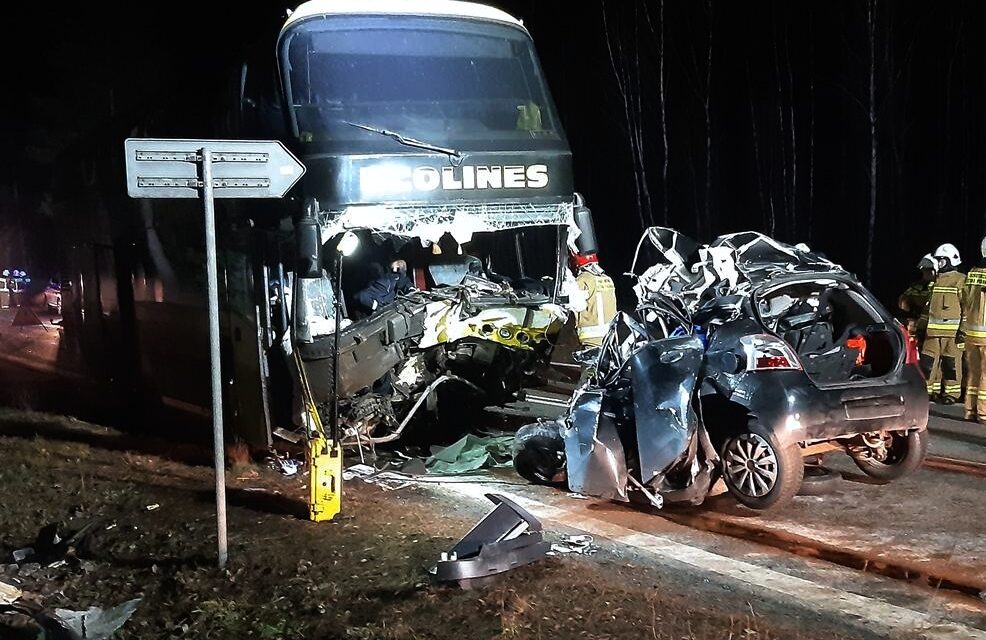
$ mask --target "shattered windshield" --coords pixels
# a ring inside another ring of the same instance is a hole
[[[304,20],[290,27],[281,38],[280,53],[286,96],[291,106],[293,126],[302,142],[321,143],[344,141],[370,151],[400,151],[400,143],[346,123],[359,123],[372,128],[383,129],[444,146],[481,149],[509,141],[511,149],[538,149],[555,147],[563,139],[530,38],[524,31],[508,25],[425,16],[335,16]]]

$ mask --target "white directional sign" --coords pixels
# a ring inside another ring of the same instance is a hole
[[[215,198],[280,198],[301,178],[306,168],[278,141],[181,140],[177,139],[126,139],[125,144],[128,195],[135,198],[201,198],[204,210],[204,220],[210,348],[212,412],[216,490],[218,562],[221,569],[226,565],[228,554],[226,515],[223,412],[220,361],[220,340]]]
[[[280,198],[305,174],[305,167],[280,141],[197,140],[133,138],[125,141],[127,184],[129,196],[137,198],[201,198],[204,185],[202,173],[203,149],[211,152],[213,198]]]

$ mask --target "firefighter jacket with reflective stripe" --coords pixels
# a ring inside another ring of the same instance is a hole
[[[961,273],[956,271],[948,271],[938,275],[933,286],[928,308],[928,316],[927,337],[954,337],[957,333],[962,316],[960,295],[966,277]]]
[[[616,313],[616,305],[615,286],[613,280],[598,267],[593,264],[581,270],[575,281],[586,296],[586,309],[577,314],[576,325],[578,337],[581,343],[586,344],[599,345]]]
[[[966,338],[967,343],[982,345],[986,344],[986,266],[981,266],[971,270],[965,280],[965,284],[962,291],[962,299],[963,317],[960,327]]]

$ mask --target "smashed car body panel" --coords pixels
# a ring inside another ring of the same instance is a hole
[[[700,340],[693,336],[653,341],[634,353],[629,362],[632,384],[640,479],[646,486],[682,459],[695,435],[698,420],[692,405],[692,398],[702,360],[703,349]]]
[[[565,452],[568,463],[568,482],[571,491],[628,502],[626,455],[613,418],[603,410],[604,393],[600,390],[590,390],[582,393],[575,399],[566,428],[561,432],[565,442]]]

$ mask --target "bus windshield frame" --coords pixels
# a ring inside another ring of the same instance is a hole
[[[281,76],[292,132],[299,141],[329,152],[337,149],[355,153],[391,153],[408,150],[392,137],[382,136],[370,129],[381,129],[432,144],[464,150],[567,150],[567,144],[530,37],[524,29],[498,22],[443,16],[395,15],[319,15],[290,24],[281,35],[278,48]]]

